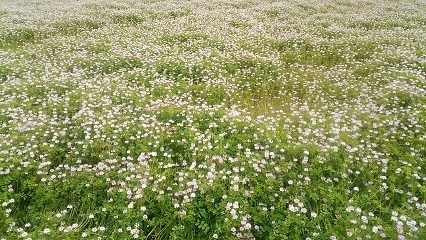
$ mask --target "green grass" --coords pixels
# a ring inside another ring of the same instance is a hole
[[[426,5],[417,1],[262,1],[138,1],[128,0],[100,1],[95,4],[76,1],[60,4],[49,1],[0,2],[0,235],[2,239],[332,239],[425,239],[425,219],[426,138],[425,27]]]

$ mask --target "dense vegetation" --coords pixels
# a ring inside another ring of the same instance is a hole
[[[337,239],[426,239],[426,3],[413,0],[287,0],[169,0],[107,0],[85,1],[22,0],[0,1],[0,239]]]

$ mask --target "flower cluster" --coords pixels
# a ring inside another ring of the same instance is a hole
[[[83,1],[24,0],[0,3],[0,236],[4,239],[143,239],[423,239],[426,229],[425,166],[426,152],[426,5],[418,0],[385,1],[285,0],[265,1],[243,0],[171,0],[167,1],[109,0]]]

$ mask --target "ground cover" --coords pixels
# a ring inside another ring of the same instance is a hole
[[[146,0],[56,1],[50,0],[6,1],[0,2],[0,239],[361,239],[426,239],[426,207],[426,2],[410,0],[398,1],[272,0],[203,0],[173,1]]]

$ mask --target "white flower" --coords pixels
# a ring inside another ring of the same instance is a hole
[[[292,212],[297,212],[298,210],[299,209],[291,204],[289,206],[289,210]]]
[[[348,212],[351,212],[355,210],[353,206],[350,206],[346,208],[347,213]]]
[[[45,228],[43,231],[44,234],[47,234],[51,232],[52,231],[48,228]]]

